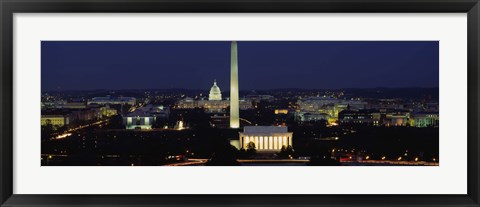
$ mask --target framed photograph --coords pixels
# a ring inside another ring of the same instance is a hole
[[[141,1],[123,0],[64,1],[60,0],[15,1],[1,0],[1,9],[1,162],[0,206],[268,206],[368,206],[372,205],[407,206],[479,206],[479,77],[479,0],[454,1],[450,0],[386,1],[354,0],[326,1],[322,0],[300,1],[277,0],[237,1],[188,0],[182,1],[154,0]]]

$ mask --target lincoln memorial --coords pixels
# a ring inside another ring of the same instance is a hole
[[[284,126],[246,126],[243,128],[243,132],[239,132],[240,142],[240,146],[247,150],[248,143],[253,142],[255,145],[257,151],[262,152],[274,151],[278,151],[284,146],[292,146],[292,137],[293,133],[288,131],[288,127]]]

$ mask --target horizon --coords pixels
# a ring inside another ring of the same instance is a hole
[[[332,89],[324,88],[283,88],[261,89],[240,89],[239,91],[262,91],[285,90],[296,90],[313,91],[317,90],[318,91],[330,91],[353,90],[361,90],[384,89],[439,89],[439,87],[371,87],[369,88],[336,88]],[[202,89],[194,88],[195,89],[187,88],[144,88],[146,89],[138,88],[133,88],[131,89],[79,89],[57,90],[53,90],[43,91],[40,93],[57,92],[84,92],[107,91],[137,91],[141,90],[145,91],[164,90],[180,90],[203,91],[209,91],[211,88],[206,89]],[[221,90],[222,93],[231,90]]]

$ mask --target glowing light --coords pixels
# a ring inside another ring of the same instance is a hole
[[[67,137],[73,134],[71,133],[64,133],[66,134],[62,134],[55,137],[55,139],[62,139]]]
[[[177,130],[181,130],[185,129],[184,126],[184,125],[183,121],[178,121],[177,125],[176,129],[177,127]]]
[[[273,150],[271,149],[275,149],[273,143],[273,137],[271,136],[267,139],[269,139],[269,145],[268,143],[269,148],[267,149]]]
[[[260,136],[259,139],[259,144],[258,148],[260,149],[264,149],[264,143],[263,136]]]
[[[385,160],[386,158],[386,156],[384,156],[380,159]]]
[[[277,114],[288,114],[288,110],[286,109],[275,109],[274,113]]]
[[[417,157],[416,156],[415,161],[418,161],[420,159]]]
[[[368,156],[366,156],[365,159],[367,160],[371,157]]]
[[[274,149],[280,149],[278,143],[278,138],[279,137],[275,136],[273,138],[274,145],[273,143],[274,147]]]
[[[232,41],[231,46],[231,68],[230,75],[231,79],[230,94],[230,128],[239,128],[240,123],[239,118],[239,98],[238,77],[238,54],[237,43],[236,41]]]
[[[400,161],[402,160],[402,157],[398,157],[397,160]]]

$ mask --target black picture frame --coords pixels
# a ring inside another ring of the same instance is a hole
[[[479,197],[479,105],[480,56],[479,52],[480,46],[479,35],[480,5],[478,0],[338,0],[179,0],[87,0],[83,1],[73,0],[0,0],[1,18],[1,42],[0,59],[1,65],[0,96],[1,132],[0,151],[0,181],[1,185],[0,194],[0,200],[1,206],[178,206],[321,206],[370,206],[374,205],[391,206],[480,206]],[[291,13],[314,13],[318,12],[341,13],[416,13],[420,12],[431,13],[468,13],[468,121],[468,158],[468,193],[464,195],[25,195],[13,194],[13,151],[12,147],[13,139],[13,107],[13,13],[84,13],[86,12],[100,13],[123,12],[166,12],[171,13],[202,12],[233,12],[244,13],[255,12],[278,13],[282,12]]]

